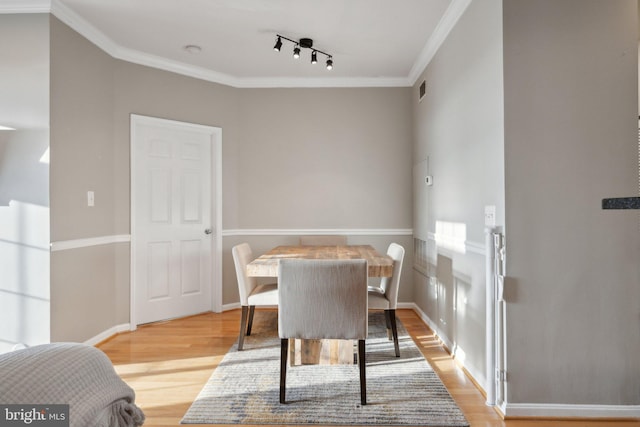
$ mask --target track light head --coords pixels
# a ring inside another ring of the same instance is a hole
[[[279,52],[281,49],[282,45],[282,41],[280,36],[278,36],[276,43],[274,46],[274,50]]]
[[[298,45],[297,44],[294,48],[293,53],[293,57],[297,59],[300,57],[300,49]]]
[[[326,66],[327,70],[332,70],[333,66],[333,64],[332,57],[329,57],[326,62]]]
[[[311,62],[312,64],[316,64],[317,62],[317,51],[314,50],[312,53],[311,58]]]

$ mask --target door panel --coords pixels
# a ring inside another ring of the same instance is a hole
[[[212,128],[184,123],[135,116],[132,120],[132,287],[133,309],[132,316],[136,325],[209,311],[213,308],[212,287],[213,250],[215,235],[204,232],[212,227],[212,151],[214,139]]]

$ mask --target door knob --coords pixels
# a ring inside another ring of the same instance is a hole
[[[208,228],[204,230],[205,234],[210,235],[208,234],[212,234],[212,229],[210,228]]]

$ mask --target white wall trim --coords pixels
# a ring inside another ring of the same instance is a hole
[[[544,418],[550,417],[559,418],[579,418],[583,419],[588,418],[625,419],[640,418],[640,405],[589,405],[567,404],[530,404],[524,403],[518,404],[508,403],[501,409],[505,417],[510,418],[521,417]]]
[[[452,29],[456,24],[472,0],[453,0],[443,15],[440,21],[436,27],[432,35],[418,57],[409,73],[408,78],[411,86],[414,85],[435,55],[449,34]]]
[[[230,229],[222,231],[222,237],[243,236],[268,236],[291,235],[363,235],[367,236],[378,235],[387,235],[391,236],[406,235],[413,235],[413,229]],[[121,235],[112,235],[70,240],[51,242],[50,249],[52,252],[57,251],[89,247],[116,243],[131,242],[131,234],[123,234]]]
[[[413,229],[229,229],[222,232],[223,237],[238,236],[269,236],[292,235],[360,235],[370,236],[373,235],[388,235],[392,236],[403,235],[413,235]]]
[[[235,302],[237,303],[224,304],[222,307],[222,311],[224,312],[229,311],[235,309],[241,308],[241,306],[240,302]]]
[[[236,309],[240,309],[242,307],[241,306],[240,302],[234,302],[236,303],[224,304],[222,307],[222,311],[224,312]],[[279,307],[276,305],[266,305],[262,306],[261,304],[260,308],[276,309]]]
[[[414,303],[410,303],[405,306],[401,307],[398,305],[401,308],[412,308],[420,318],[438,337],[442,342],[445,347],[450,351],[454,348],[453,344],[446,335],[441,332],[436,323],[431,320],[418,305]]]
[[[128,234],[121,235],[111,235],[88,238],[51,242],[50,245],[50,250],[53,252],[57,251],[81,248],[89,247],[108,244],[130,242],[132,237]]]
[[[487,255],[486,254],[486,248],[484,243],[467,240],[459,242],[461,247],[463,247],[465,253],[471,253],[483,256]],[[447,254],[451,253],[452,254],[456,252],[456,249],[451,249],[444,247],[439,246],[437,251]],[[428,232],[427,239],[437,244],[436,235],[432,232]]]
[[[83,343],[85,344],[93,346],[101,342],[106,340],[119,333],[129,331],[130,329],[130,324],[126,323],[127,324],[120,324],[106,330],[93,337],[88,339]]]
[[[4,14],[21,13],[49,13],[51,6],[51,0],[4,0],[0,6],[0,13]]]
[[[484,256],[486,253],[486,249],[484,244],[482,243],[471,241],[467,241],[466,240],[465,245],[467,252],[473,253]]]

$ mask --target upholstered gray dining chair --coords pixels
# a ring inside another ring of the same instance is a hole
[[[278,277],[279,298],[278,319],[278,329],[281,340],[280,391],[280,403],[285,403],[287,362],[288,355],[289,339],[335,339],[358,340],[358,358],[360,381],[361,404],[366,406],[366,377],[365,342],[368,330],[367,289],[367,260],[320,260],[282,259],[279,264]]]
[[[341,235],[310,235],[306,236],[300,236],[300,245],[307,246],[332,246],[347,245],[347,236]]]
[[[396,243],[391,243],[388,248],[387,253],[394,261],[393,272],[391,277],[386,277],[382,278],[379,286],[368,286],[368,306],[370,310],[384,310],[387,329],[394,342],[395,352],[396,357],[400,357],[399,343],[398,341],[396,317],[395,315],[397,304],[399,284],[405,250],[402,246]]]
[[[247,264],[253,260],[252,250],[248,243],[242,243],[232,248],[232,253],[234,261],[242,310],[238,343],[238,350],[243,350],[245,335],[250,336],[254,316],[255,306],[276,306],[278,303],[278,295],[277,284],[272,283],[266,284],[259,284],[256,277],[252,277],[247,274]]]

